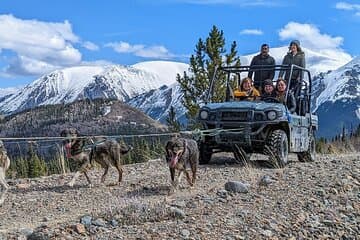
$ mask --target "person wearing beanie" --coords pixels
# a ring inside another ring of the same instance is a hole
[[[269,67],[270,65],[270,67],[275,65],[275,59],[271,56],[269,54],[269,45],[265,43],[261,45],[260,53],[252,58],[252,60],[250,64],[250,69],[248,75],[249,78],[252,78],[254,72],[254,79],[253,83],[256,88],[260,90],[262,90],[263,82],[265,79],[271,79],[271,81],[274,77],[275,70],[273,69],[269,69]],[[268,68],[267,70],[252,70],[251,66],[252,67],[257,66],[262,66],[260,65],[267,66]]]
[[[289,65],[289,66],[293,64],[304,68],[306,67],[305,60],[305,54],[301,49],[299,40],[293,40],[292,42],[291,40],[289,47],[289,51],[284,57],[282,63],[282,65]],[[290,84],[289,88],[293,90],[298,87],[298,83],[303,79],[303,71],[294,69],[292,75],[291,79],[289,79],[290,75],[290,70],[283,71],[283,70],[279,72],[279,78],[283,78],[285,72],[285,76],[284,79],[286,79]],[[298,91],[293,91],[296,92]]]
[[[274,91],[274,87],[273,83],[271,79],[266,79],[264,82],[263,89],[263,93],[262,91],[261,98],[263,99],[271,97],[274,98],[276,97],[276,92]]]

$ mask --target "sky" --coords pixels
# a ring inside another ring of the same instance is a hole
[[[360,56],[360,48],[358,44],[360,37],[360,1],[306,0],[273,0],[269,1],[257,0],[100,0],[0,0],[0,88],[14,87],[28,84],[41,76],[54,70],[73,66],[114,64],[131,65],[139,62],[159,60],[164,60],[188,63],[190,57],[199,38],[205,39],[214,25],[224,33],[227,49],[229,49],[231,42],[236,41],[238,53],[244,55],[258,52],[261,44],[268,43],[272,47],[287,46],[292,39],[300,39],[301,45],[314,49],[331,50],[336,49],[347,53],[354,57]]]

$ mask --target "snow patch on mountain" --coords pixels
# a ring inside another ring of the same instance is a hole
[[[185,107],[181,104],[182,95],[180,87],[178,83],[175,83],[169,86],[163,86],[159,89],[150,91],[146,93],[140,95],[130,100],[128,104],[142,111],[151,117],[165,124],[168,113],[171,107],[174,107],[176,116],[180,122],[185,122],[184,115],[186,111]]]
[[[184,73],[188,71],[189,65],[184,63],[179,63],[173,64],[172,62],[164,61],[146,61],[148,62],[143,62],[132,65],[135,68],[147,71],[152,73],[158,76],[158,80],[163,84],[160,85],[165,85],[169,86],[174,83],[176,82],[176,75],[179,74],[182,76]]]
[[[16,93],[18,91],[19,91],[20,88],[23,88],[21,87],[11,87],[7,88],[0,88],[0,98],[6,96]]]
[[[331,72],[324,76],[322,80],[325,90],[320,93],[316,100],[316,106],[314,111],[322,104],[327,101],[334,102],[340,100],[344,101],[348,101],[352,99],[360,98],[360,57],[355,58],[347,64],[334,71]],[[360,102],[359,105],[360,108]]]

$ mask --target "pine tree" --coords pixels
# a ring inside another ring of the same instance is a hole
[[[236,48],[237,46],[235,40],[231,45],[230,52],[226,55],[225,44],[225,39],[223,35],[223,31],[221,31],[215,26],[213,26],[205,42],[200,38],[195,47],[195,53],[190,58],[190,65],[189,70],[191,77],[184,72],[184,76],[177,75],[177,82],[179,82],[183,96],[182,102],[187,110],[186,115],[188,119],[190,127],[195,127],[194,123],[196,115],[199,109],[199,105],[206,102],[209,90],[215,93],[211,100],[216,102],[225,100],[226,77],[225,74],[219,71],[214,75],[216,68],[222,66],[240,66],[240,60],[237,54]],[[214,86],[210,89],[210,83],[214,76],[216,80]]]
[[[166,119],[167,124],[169,127],[170,131],[177,132],[179,132],[181,127],[180,123],[179,122],[176,118],[176,113],[173,106],[171,106],[170,109],[168,117]]]
[[[345,126],[343,126],[342,131],[341,141],[344,142],[345,142],[346,138],[346,131]]]
[[[356,137],[360,137],[360,123],[355,131],[355,135]]]
[[[28,159],[28,177],[33,178],[42,176],[46,175],[46,165],[44,161],[40,159],[36,153],[34,152],[32,143],[29,144]]]

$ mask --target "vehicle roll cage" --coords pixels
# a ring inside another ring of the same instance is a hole
[[[291,64],[293,65],[261,65],[251,66],[245,65],[247,66],[226,66],[220,67],[216,66],[215,68],[213,77],[210,83],[210,87],[208,93],[206,102],[210,102],[211,97],[213,94],[213,87],[216,80],[217,73],[220,71],[227,73],[226,87],[227,91],[229,91],[231,87],[229,83],[231,73],[238,75],[238,80],[240,83],[240,73],[244,72],[271,71],[278,72],[283,71],[285,72],[290,70],[289,79],[285,79],[288,83],[287,84],[287,88],[285,97],[285,101],[287,100],[288,94],[290,87],[290,81],[288,80],[292,77],[294,70],[299,70],[308,75],[308,83],[301,79],[301,84],[304,84],[306,90],[308,89],[309,100],[308,98],[309,109],[310,109],[311,95],[312,91],[311,76],[310,71],[304,68],[297,65]]]

